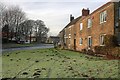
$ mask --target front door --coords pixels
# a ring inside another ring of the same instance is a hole
[[[92,39],[90,35],[88,38],[88,48],[89,50],[92,45]]]
[[[74,39],[74,50],[76,50],[76,39]]]

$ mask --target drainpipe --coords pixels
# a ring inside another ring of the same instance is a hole
[[[120,28],[119,15],[120,17],[119,12],[119,6],[120,2],[114,2],[114,33],[117,39],[117,45],[119,45],[120,43]]]

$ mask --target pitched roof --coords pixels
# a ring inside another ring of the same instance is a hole
[[[65,26],[60,32],[61,32],[66,28],[76,23],[82,16],[79,16],[79,17],[75,19]],[[90,14],[88,16],[89,16],[93,14],[100,9],[114,2],[111,1],[109,2],[108,2],[97,9]],[[88,17],[87,16],[85,17],[84,18]]]
[[[71,21],[65,28],[66,28],[76,23],[82,16],[79,16],[79,17]]]
[[[76,19],[74,19],[63,28],[60,32],[64,30],[66,28],[76,23],[82,16],[77,17]]]

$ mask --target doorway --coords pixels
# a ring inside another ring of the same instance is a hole
[[[74,39],[74,50],[76,50],[76,39]]]

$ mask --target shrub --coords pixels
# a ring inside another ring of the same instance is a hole
[[[100,46],[96,46],[95,49],[95,53],[98,54],[110,55],[114,57],[120,57],[120,47],[110,47]]]
[[[104,54],[105,48],[104,46],[95,46],[94,51],[95,49],[95,53],[100,54]]]
[[[117,43],[117,39],[116,36],[110,35],[106,35],[104,41],[106,47],[115,47]]]
[[[85,53],[86,53],[86,49],[82,49],[82,52]]]
[[[104,40],[105,44],[105,46],[95,46],[95,48],[94,49],[96,54],[100,54],[109,55],[115,57],[120,57],[120,53],[119,55],[120,51],[120,47],[118,47],[116,46],[117,42],[116,40],[116,36],[110,35],[106,35]]]

